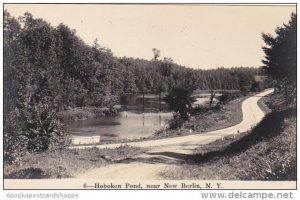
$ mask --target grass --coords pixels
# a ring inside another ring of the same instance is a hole
[[[268,114],[272,112],[272,111],[267,104],[270,98],[268,96],[264,96],[266,97],[262,97],[260,100],[259,98],[258,105],[262,111],[266,114]]]
[[[207,112],[203,113],[204,112],[196,112],[191,116],[189,120],[185,122],[182,126],[176,129],[162,130],[158,131],[151,139],[159,139],[167,137],[173,137],[180,136],[189,135],[197,133],[203,133],[222,129],[239,124],[242,120],[243,115],[242,114],[242,102],[246,99],[258,93],[249,92],[248,95],[234,100],[229,101],[227,104],[221,106],[220,109],[213,108]],[[271,112],[271,111],[266,104],[265,101],[267,101],[267,97],[264,97],[258,101],[258,105],[266,114]]]
[[[232,143],[237,141],[246,135],[248,134],[246,133],[241,133],[241,134],[233,136],[226,136],[222,139],[224,140],[219,139],[211,143],[199,146],[194,152],[195,155],[208,155],[212,153],[210,152],[219,152],[223,150],[228,147]],[[191,159],[195,156],[193,156],[189,159]]]
[[[188,121],[184,122],[180,128],[172,129],[164,131],[164,130],[158,132],[151,138],[155,139],[159,139],[167,137],[172,137],[188,135],[213,131],[225,128],[236,125],[242,121],[242,111],[241,107],[242,103],[248,97],[244,97],[229,102],[229,103],[223,106],[219,109],[214,109],[207,111],[209,112],[201,113],[201,112],[193,114]]]
[[[266,116],[261,123],[257,126],[249,133],[239,139],[230,139],[223,141],[220,140],[202,147],[197,150],[194,155],[186,157],[186,164],[179,166],[171,167],[166,171],[162,171],[161,176],[165,179],[195,179],[226,180],[296,180],[296,109],[287,109],[280,111],[271,113]]]
[[[19,164],[9,165],[4,165],[4,178],[19,178],[24,179],[29,178],[33,179],[48,178],[70,178],[79,173],[81,173],[87,170],[99,167],[108,165],[121,160],[129,158],[139,154],[145,152],[145,149],[125,145],[114,149],[99,149],[95,148],[79,149],[65,149],[60,151],[52,152],[47,152],[39,154],[26,154],[23,159]]]

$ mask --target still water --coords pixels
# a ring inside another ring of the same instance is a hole
[[[172,115],[171,113],[161,113],[159,116],[159,113],[146,113],[144,115],[140,113],[127,112],[123,111],[114,117],[103,117],[73,122],[67,126],[70,132],[74,135],[87,136],[93,136],[98,135],[109,136],[129,139],[149,136],[153,134],[155,130],[159,129],[164,126],[169,119],[171,119]]]
[[[123,110],[117,114],[119,115],[112,117],[102,117],[78,121],[68,122],[67,127],[68,131],[73,135],[86,136],[94,136],[98,135],[108,137],[114,137],[130,139],[150,136],[157,130],[165,126],[168,121],[172,118],[172,113],[168,109],[166,103],[161,100],[163,97],[160,98],[158,95],[145,95],[144,102],[144,108],[145,112],[143,114],[143,97],[140,95],[126,95],[121,98],[119,107]],[[195,99],[197,100],[196,104],[202,104],[208,101],[208,97],[203,97]]]

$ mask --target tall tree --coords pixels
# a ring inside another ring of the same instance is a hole
[[[157,61],[160,56],[160,50],[159,50],[155,48],[152,49],[152,50],[154,54],[154,61]]]
[[[292,13],[290,21],[286,24],[281,27],[277,27],[275,31],[276,35],[274,37],[270,34],[262,34],[263,39],[267,45],[263,49],[266,58],[262,61],[264,65],[264,69],[266,70],[267,74],[278,81],[278,89],[285,93],[287,101],[291,102],[295,102],[296,98],[296,70],[297,48],[297,43],[296,39],[297,29],[297,18],[296,14]]]

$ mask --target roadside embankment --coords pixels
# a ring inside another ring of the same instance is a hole
[[[169,167],[160,174],[166,179],[174,179],[178,180],[183,179],[198,179],[221,180],[296,180],[296,109],[291,108],[270,113],[253,129],[240,138],[227,137],[223,140],[218,140],[212,143],[200,146],[195,151],[194,155],[186,157],[187,164]]]
[[[86,171],[91,169],[100,167],[115,163],[145,152],[145,149],[136,147],[132,147],[127,145],[123,145],[113,149],[101,149],[96,148],[80,149],[64,149],[60,151],[39,153],[40,154],[32,154],[28,153],[24,156],[20,162],[12,165],[4,165],[4,178],[17,179],[32,179],[55,178],[69,178]]]

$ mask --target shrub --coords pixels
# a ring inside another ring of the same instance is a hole
[[[262,90],[262,87],[260,83],[256,81],[257,82],[254,82],[251,86],[251,87],[250,91],[253,92],[258,92]]]
[[[47,104],[38,103],[31,106],[29,105],[25,105],[20,109],[16,109],[5,116],[4,137],[4,161],[9,164],[20,161],[23,155],[27,152],[33,153],[37,153],[45,151],[52,151],[57,149],[61,149],[68,145],[70,141],[67,132],[64,130],[63,125],[58,119],[56,115],[58,112]]]
[[[170,129],[175,129],[182,126],[183,124],[186,120],[182,118],[178,115],[175,114],[171,120],[169,121],[169,125]]]
[[[181,119],[186,120],[189,118],[189,112],[192,106],[192,103],[195,102],[195,98],[193,97],[192,96],[192,91],[184,88],[173,88],[166,96],[164,99],[169,106],[171,110],[175,112]]]
[[[33,106],[27,106],[21,110],[20,118],[22,119],[23,125],[23,131],[26,137],[28,138],[27,149],[30,152],[41,152],[49,150],[53,150],[65,147],[68,143],[66,130],[64,130],[63,125],[57,118],[57,111],[52,107],[47,104],[38,103]]]
[[[244,93],[240,91],[235,92],[231,92],[225,91],[227,92],[223,92],[223,94],[219,97],[219,101],[221,104],[225,104],[232,100],[243,97],[244,96],[246,95]]]
[[[11,164],[19,161],[26,151],[26,147],[28,140],[28,138],[23,134],[22,129],[18,120],[18,112],[19,111],[15,110],[4,116],[4,128],[3,126],[4,131],[3,140],[4,150],[3,155],[4,153],[4,162]]]

